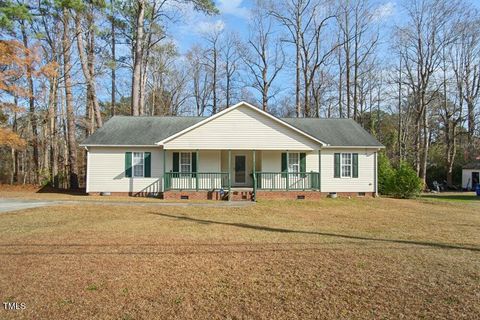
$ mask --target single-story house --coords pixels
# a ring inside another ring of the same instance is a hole
[[[480,180],[480,160],[478,160],[467,164],[462,167],[462,188],[466,190],[475,190],[476,187]]]
[[[86,190],[89,194],[154,195],[166,199],[239,199],[276,198],[307,199],[323,197],[332,194],[354,196],[377,195],[377,153],[384,146],[352,119],[278,118],[247,103],[241,102],[209,117],[131,116],[114,116],[81,144],[88,150]]]

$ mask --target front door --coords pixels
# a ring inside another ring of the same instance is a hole
[[[479,172],[472,172],[472,190],[475,190],[477,185],[479,182]]]
[[[235,184],[245,184],[246,182],[246,156],[244,155],[235,155],[234,161],[235,163],[234,167],[235,169],[234,176],[234,180]]]

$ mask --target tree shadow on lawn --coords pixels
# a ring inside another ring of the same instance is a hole
[[[480,252],[480,248],[452,244],[421,241],[408,240],[394,239],[374,238],[341,234],[322,232],[298,230],[293,230],[289,229],[272,227],[242,223],[236,223],[194,218],[185,216],[179,216],[170,214],[150,212],[150,214],[181,220],[202,224],[213,224],[237,227],[262,231],[284,233],[292,233],[316,235],[341,238],[346,239],[369,241],[388,242],[393,243],[408,244],[446,249],[459,249]]]

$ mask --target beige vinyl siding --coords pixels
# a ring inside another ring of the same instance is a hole
[[[87,188],[87,192],[161,192],[161,179],[163,172],[163,159],[162,150],[157,147],[148,148],[138,147],[88,147]],[[125,152],[151,152],[151,178],[133,177],[131,178],[125,177]]]
[[[356,148],[348,149],[343,148],[339,149],[322,149],[321,154],[322,158],[321,163],[321,192],[375,192],[375,154],[376,150],[370,149],[360,149]],[[358,178],[334,178],[334,153],[358,153]]]
[[[472,186],[472,172],[480,172],[480,170],[478,169],[463,169],[462,172],[462,185],[461,187],[466,189],[471,190]]]
[[[261,172],[278,173],[274,175],[266,175],[262,176],[262,181],[259,182],[264,189],[283,187],[281,188],[286,188],[286,178],[281,175],[281,154],[287,151],[262,151],[262,161]],[[292,151],[296,153],[306,153],[306,172],[319,172],[318,151],[316,150],[310,151],[302,150],[300,151]],[[289,179],[289,188],[299,187],[303,185],[309,186],[308,178],[300,178],[292,175]]]
[[[183,152],[198,152],[197,173],[221,173],[221,151],[215,150],[166,150],[166,165],[167,163],[166,172],[173,172],[173,153],[176,152],[182,153]],[[195,189],[197,180],[196,176],[186,175],[180,175],[182,174],[172,177],[171,182],[171,188],[183,188],[187,186],[187,189]],[[203,176],[199,175],[199,185],[201,188],[216,189],[221,189],[221,180],[220,176]]]
[[[173,139],[165,144],[165,149],[189,149],[232,150],[309,150],[318,149],[319,144],[313,140],[260,113],[247,107],[242,106],[224,114],[220,117],[214,119]]]

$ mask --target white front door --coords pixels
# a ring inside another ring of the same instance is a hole
[[[242,185],[242,184],[246,184],[246,172],[247,174],[246,165],[246,156],[244,155],[235,155],[234,158],[234,183]]]

